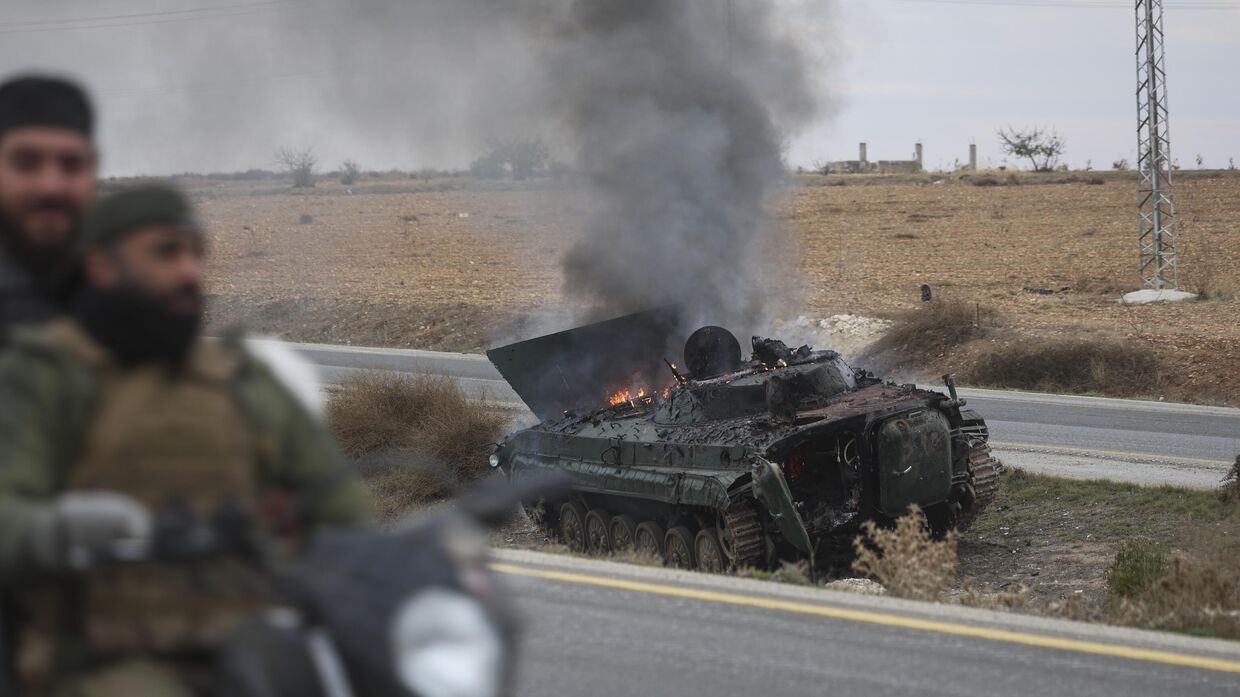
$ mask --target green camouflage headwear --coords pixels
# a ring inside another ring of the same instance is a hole
[[[84,251],[108,246],[141,228],[156,225],[168,225],[183,226],[201,231],[191,206],[183,194],[168,185],[150,184],[130,188],[101,198],[88,210],[84,223],[80,242]]]

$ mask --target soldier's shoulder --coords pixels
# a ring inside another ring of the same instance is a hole
[[[0,356],[0,389],[7,394],[25,394],[29,398],[51,398],[55,395],[87,388],[94,383],[89,365],[61,341],[61,336],[48,328],[26,329],[14,333]]]
[[[241,362],[240,379],[255,389],[267,393],[276,401],[292,402],[312,417],[322,417],[323,403],[317,372],[314,366],[285,342],[264,338],[232,334],[224,336],[220,343],[223,348],[239,358]]]
[[[10,334],[5,356],[24,361],[53,360],[78,357],[79,353],[95,353],[95,348],[88,345],[88,340],[72,321],[63,319],[40,325],[15,328]]]

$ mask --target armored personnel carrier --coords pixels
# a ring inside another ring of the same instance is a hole
[[[710,325],[694,331],[683,345],[683,364],[661,359],[676,325],[671,313],[655,310],[494,349],[487,356],[542,422],[509,435],[495,450],[490,462],[513,481],[553,470],[571,475],[572,493],[553,499],[526,502],[527,513],[572,549],[600,553],[632,549],[664,558],[669,565],[714,572],[743,567],[770,567],[784,560],[831,558],[847,548],[864,520],[891,521],[916,503],[937,530],[967,527],[996,494],[1000,464],[991,456],[986,423],[957,397],[951,376],[945,377],[948,394],[888,382],[849,367],[836,352],[753,337],[751,357],[744,359],[737,339],[726,329]]]

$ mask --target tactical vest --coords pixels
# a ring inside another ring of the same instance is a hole
[[[62,487],[66,490],[111,490],[129,495],[155,512],[175,501],[186,505],[205,521],[223,504],[238,505],[258,519],[259,477],[258,441],[235,396],[235,379],[243,360],[239,353],[214,343],[200,342],[193,348],[184,370],[174,375],[157,365],[125,369],[116,365],[102,348],[69,321],[50,324],[43,334],[54,346],[85,366],[94,377],[94,405]],[[176,652],[214,647],[245,615],[271,602],[264,577],[242,560],[225,558],[187,563],[148,562],[103,566],[32,598],[33,616],[28,646],[37,665],[40,652],[55,656],[63,642],[57,638],[72,637],[92,655],[111,655],[132,652]]]

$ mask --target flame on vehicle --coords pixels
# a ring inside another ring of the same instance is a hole
[[[609,394],[606,400],[610,406],[628,405],[633,408],[640,406],[655,404],[656,399],[666,399],[670,394],[671,386],[658,390],[654,390],[648,393],[644,386],[623,388]]]

